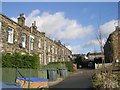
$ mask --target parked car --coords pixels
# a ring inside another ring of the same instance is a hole
[[[93,62],[89,62],[88,65],[89,68],[92,68],[93,66]]]
[[[82,68],[82,65],[79,65],[79,68]]]

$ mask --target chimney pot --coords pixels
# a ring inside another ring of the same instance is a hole
[[[21,12],[20,17],[24,17],[24,13],[22,13]]]
[[[36,26],[36,21],[34,21],[34,26]]]

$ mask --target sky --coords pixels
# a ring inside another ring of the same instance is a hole
[[[35,20],[38,28],[38,31],[45,32],[48,37],[54,40],[61,40],[62,44],[64,44],[71,50],[73,54],[77,53],[85,53],[85,54],[89,52],[99,51],[100,49],[99,43],[97,39],[99,30],[102,33],[103,43],[104,44],[109,34],[115,30],[115,26],[117,26],[118,12],[118,3],[116,2],[3,2],[2,5],[2,13],[7,16],[13,20],[17,22],[17,18],[21,12],[25,14],[26,21],[25,25],[30,27]]]

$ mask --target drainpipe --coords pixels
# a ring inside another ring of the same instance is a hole
[[[30,34],[29,36],[29,56],[30,54]]]

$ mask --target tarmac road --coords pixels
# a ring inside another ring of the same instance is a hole
[[[89,69],[81,69],[82,71],[82,73],[79,73],[72,76],[68,77],[64,80],[58,84],[54,86],[50,87],[53,88],[92,88],[93,84],[92,86],[92,77],[95,72],[95,70]]]

